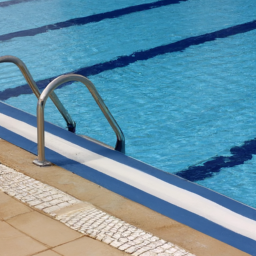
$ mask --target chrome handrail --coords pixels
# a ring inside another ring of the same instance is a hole
[[[117,141],[116,143],[115,150],[125,153],[125,138],[121,129],[100,96],[94,85],[90,80],[83,76],[75,74],[70,74],[66,75],[62,75],[56,78],[51,82],[47,86],[41,94],[38,101],[37,106],[37,131],[38,153],[38,158],[32,162],[40,166],[45,166],[50,165],[50,162],[46,161],[45,156],[45,147],[44,124],[44,109],[47,99],[52,92],[59,86],[64,83],[72,81],[78,81],[84,84],[88,89],[105,116],[109,123],[113,129],[117,137]]]
[[[23,61],[22,61],[18,58],[14,56],[6,55],[8,56],[4,56],[0,57],[0,63],[9,62],[15,64],[20,70],[36,97],[39,99],[40,95],[40,92],[38,88],[29,71]],[[72,132],[75,132],[76,123],[74,122],[68,112],[62,104],[57,96],[53,91],[50,96],[51,99],[65,120],[67,124],[68,130]]]

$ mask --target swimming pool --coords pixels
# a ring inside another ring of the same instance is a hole
[[[43,87],[55,76],[74,71],[86,75],[96,86],[102,97],[121,127],[126,137],[126,154],[171,173],[175,173],[251,206],[256,207],[253,188],[256,182],[254,167],[255,157],[254,139],[256,134],[254,113],[256,109],[254,83],[256,74],[255,27],[255,7],[252,1],[196,1],[187,1],[159,1],[147,9],[147,4],[151,1],[139,1],[143,8],[138,12],[139,7],[129,10],[129,6],[139,5],[134,1],[104,1],[99,7],[95,1],[87,2],[75,1],[71,8],[66,1],[25,1],[0,8],[0,21],[7,25],[0,28],[1,49],[0,55],[14,55],[22,59],[27,65],[35,79]],[[77,133],[85,134],[112,145],[115,141],[115,136],[90,96],[80,84],[73,83],[56,91],[62,101],[77,124]],[[24,81],[15,65],[2,64],[0,77],[1,89],[0,99],[20,109],[35,114],[37,100],[33,94],[24,94]],[[65,128],[65,124],[57,111],[52,112],[53,106],[48,102],[46,107],[47,113],[46,119]],[[67,20],[90,16],[87,21],[83,21],[63,22]],[[97,16],[102,13],[101,19],[97,22]],[[119,9],[125,10],[115,13],[110,13]],[[32,30],[45,26],[40,30]],[[12,13],[20,14],[13,17]],[[166,3],[162,7],[159,3]]]

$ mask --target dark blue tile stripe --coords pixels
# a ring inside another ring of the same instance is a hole
[[[207,161],[201,166],[190,166],[188,169],[180,171],[174,174],[191,181],[194,182],[201,180],[203,180],[206,178],[212,177],[214,174],[220,172],[222,168],[228,168],[244,164],[247,161],[252,159],[253,155],[256,155],[256,138],[253,139],[248,141],[245,141],[243,145],[239,146],[236,146],[230,149],[230,154],[231,152],[232,156],[218,156],[211,159]]]
[[[139,12],[173,4],[177,4],[181,2],[188,1],[186,0],[161,0],[156,2],[132,6],[103,13],[92,15],[85,17],[77,18],[53,24],[46,25],[41,27],[25,30],[15,32],[2,35],[0,35],[0,41],[10,40],[10,39],[18,37],[33,36],[50,31],[51,30],[56,30],[73,26],[78,25],[83,25],[94,22],[98,22],[107,19],[111,19],[137,12]]]
[[[102,72],[115,69],[124,67],[138,61],[142,61],[150,59],[160,55],[184,50],[190,47],[208,42],[213,41],[218,38],[224,38],[235,35],[247,32],[256,29],[256,20],[250,22],[238,25],[228,28],[224,29],[198,36],[188,38],[172,43],[165,45],[160,46],[146,50],[134,52],[131,55],[121,56],[113,60],[97,64],[87,67],[82,68],[78,70],[73,71],[72,73],[78,74],[86,76],[96,75]],[[16,97],[22,94],[28,94],[32,93],[28,85],[22,85],[15,88],[10,88],[0,92],[0,100],[6,100],[12,97]],[[37,82],[39,89],[44,89],[50,81],[57,77],[52,77]],[[66,84],[61,87],[68,85]]]
[[[0,7],[5,7],[13,5],[22,3],[27,2],[34,1],[36,0],[12,0],[10,1],[0,2]]]
[[[58,136],[79,146],[101,155],[108,158],[146,173],[164,181],[186,190],[197,194],[233,211],[248,218],[252,219],[256,221],[256,210],[250,207],[244,205],[227,197],[221,195],[203,187],[174,175],[169,173],[164,172],[154,167],[141,162],[127,156],[119,152],[108,149],[97,144],[91,142],[84,139],[83,140],[78,136],[63,129],[46,122],[45,125],[45,130],[50,133],[54,135]],[[0,102],[0,112],[6,115],[26,123],[32,126],[37,127],[36,117],[27,113]],[[52,156],[48,155],[47,158]]]
[[[175,220],[180,222],[230,245],[243,251],[255,256],[256,241],[243,236],[231,231],[195,214],[171,204],[120,181],[97,171],[93,169],[66,158],[55,152],[46,148],[46,155],[47,159],[64,168],[78,175],[104,187],[110,190],[145,206]],[[0,126],[0,133],[2,138],[20,147],[25,149],[34,154],[37,152],[37,147],[36,143],[30,141]],[[0,112],[6,114],[10,113],[13,117],[18,115],[18,119],[27,122],[32,122],[34,127],[36,124],[36,119],[35,117],[6,105],[0,102]],[[65,136],[75,137],[75,135],[46,122],[46,128],[52,130],[57,130],[58,135],[62,137],[59,133],[59,130],[62,130],[62,134],[66,134]],[[229,199],[227,200],[235,202],[240,208],[245,208],[255,214],[256,211],[248,207]],[[198,187],[206,192],[208,191],[218,197],[226,198],[218,194],[191,183],[193,187]],[[181,179],[173,175],[167,174],[170,177],[175,179],[174,184]],[[112,151],[111,152],[117,153],[118,156],[123,155],[118,152]],[[153,168],[144,164],[142,164],[146,167]],[[227,204],[225,207],[230,208]],[[131,159],[133,161],[137,160]]]

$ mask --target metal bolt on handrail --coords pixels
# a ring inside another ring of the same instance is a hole
[[[38,88],[29,71],[23,61],[22,61],[18,58],[14,56],[7,55],[5,56],[0,57],[0,63],[9,62],[15,64],[20,70],[36,97],[39,98],[40,94],[40,92]],[[68,112],[62,104],[57,96],[53,91],[50,95],[50,97],[53,102],[65,120],[67,124],[68,130],[72,132],[75,132],[76,123],[74,122]]]
[[[117,137],[117,141],[116,143],[115,150],[125,153],[125,138],[121,129],[107,107],[96,89],[94,85],[90,80],[83,76],[75,74],[70,74],[64,75],[58,77],[48,84],[40,96],[38,101],[37,108],[37,131],[38,153],[38,158],[32,162],[40,166],[47,166],[51,164],[45,158],[45,137],[44,132],[45,134],[44,125],[44,109],[47,99],[52,92],[59,86],[64,83],[72,81],[78,81],[84,84],[88,89],[105,116],[115,133]]]

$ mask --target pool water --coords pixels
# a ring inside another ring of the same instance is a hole
[[[124,132],[126,139],[126,154],[167,172],[176,174],[256,208],[256,202],[254,189],[256,182],[256,147],[248,149],[247,144],[253,145],[256,134],[256,103],[255,99],[256,91],[255,83],[256,79],[256,29],[251,29],[228,36],[230,29],[236,30],[235,26],[255,21],[256,6],[253,1],[207,0],[170,1],[168,5],[120,16],[116,18],[107,18],[100,21],[53,30],[32,36],[21,36],[6,40],[2,36],[19,31],[23,31],[76,18],[105,13],[119,9],[151,2],[147,1],[102,1],[100,5],[95,1],[74,1],[72,6],[66,1],[42,1],[38,0],[19,3],[0,8],[0,22],[7,25],[0,28],[0,56],[9,54],[21,58],[27,65],[35,80],[47,84],[44,80],[69,72],[80,72],[85,67],[92,67],[99,64],[105,67],[108,61],[118,62],[121,56],[129,56],[129,61],[134,56],[135,60],[118,68],[104,69],[86,74],[88,78],[93,82],[113,115]],[[77,133],[87,135],[111,145],[115,145],[115,135],[84,85],[74,83],[55,91],[77,124]],[[0,84],[3,95],[8,88],[16,88],[26,84],[17,67],[11,64],[0,64]],[[37,101],[35,95],[20,93],[19,97],[8,97],[4,102],[35,115]],[[46,106],[46,120],[65,128],[65,122],[49,100]],[[193,44],[193,39],[208,38],[208,34],[222,30],[228,35],[212,40],[206,40],[199,44]],[[165,54],[158,52],[158,46],[169,45]],[[136,57],[141,50],[145,52],[146,57],[142,60]],[[174,50],[175,42],[184,49]],[[235,147],[243,153],[233,154]],[[188,47],[183,47],[184,42],[192,42]]]

